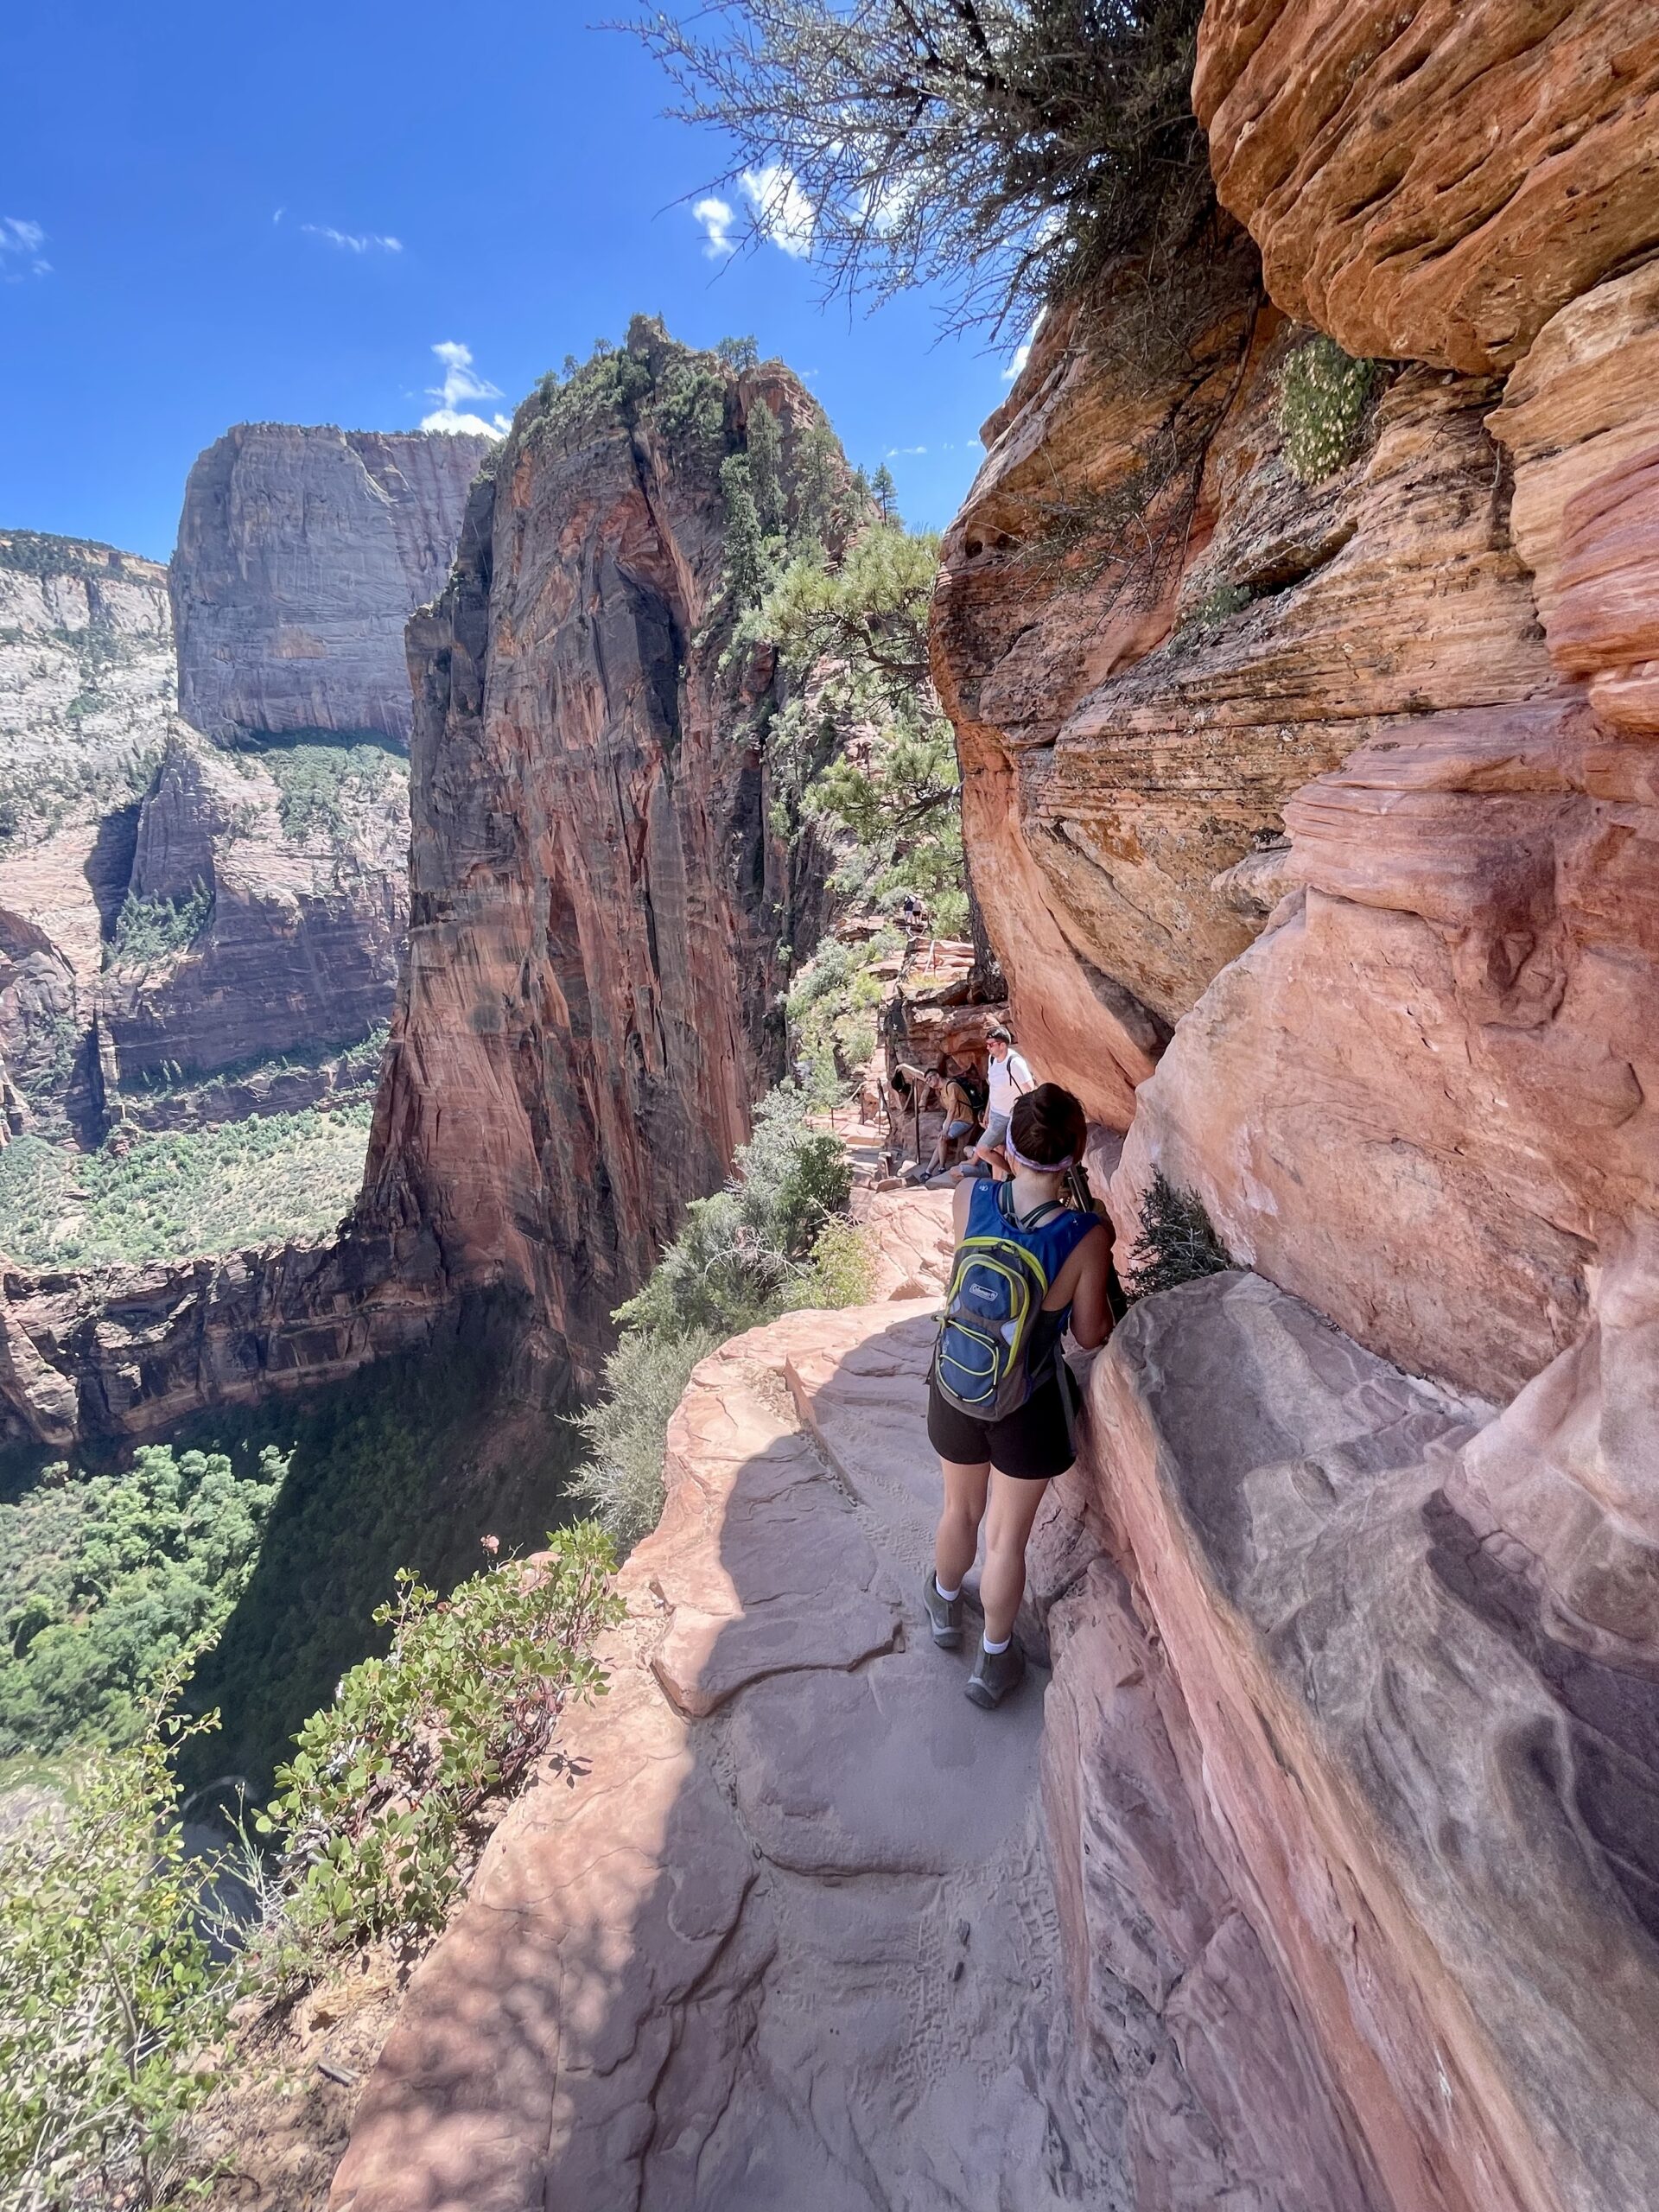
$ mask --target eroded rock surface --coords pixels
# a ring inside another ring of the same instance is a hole
[[[406,742],[411,721],[403,632],[411,613],[440,589],[453,556],[469,486],[492,442],[482,436],[416,432],[396,434],[264,423],[236,426],[200,455],[188,477],[170,580],[179,645],[179,704],[186,721],[215,739],[253,733],[372,733]]]
[[[1014,395],[987,427],[988,460],[944,544],[932,632],[936,676],[959,735],[969,861],[1024,1045],[1045,1075],[1069,1084],[1095,1116],[1123,1128],[1171,1031],[1219,971],[1247,949],[1272,906],[1248,880],[1284,842],[1286,804],[1297,790],[1364,742],[1398,743],[1426,714],[1549,696],[1562,682],[1542,645],[1527,573],[1509,539],[1507,482],[1484,419],[1498,395],[1492,382],[1406,370],[1382,391],[1349,460],[1319,485],[1300,485],[1286,465],[1278,381],[1288,353],[1306,337],[1247,298],[1216,321],[1184,381],[1149,382],[1114,354],[1112,299],[1045,331]],[[1139,517],[1134,505],[1164,439],[1187,448],[1185,471]],[[1040,552],[1065,523],[1083,542],[1062,558]]]
[[[938,1654],[918,1628],[914,1593],[937,1508],[937,1471],[921,1424],[931,1312],[915,1305],[792,1317],[728,1344],[698,1370],[671,1428],[666,1512],[624,1571],[630,1619],[609,1641],[610,1695],[564,1724],[566,1768],[536,1786],[498,1829],[464,1910],[423,1967],[362,2101],[331,2201],[354,2212],[436,2212],[436,2207],[771,2208],[785,2200],[814,2212],[1086,2205],[1178,2212],[1226,2202],[1270,2212],[1369,2212],[1373,2205],[1309,2044],[1187,1802],[1154,1686],[1159,1665],[1095,1541],[1053,1611],[1059,1668],[1045,1706],[1040,1674],[997,1716],[980,1715],[962,1695],[968,1656]]]
[[[112,1050],[124,1113],[146,1122],[188,1116],[205,1083],[228,1071],[264,1074],[261,1095],[301,1103],[328,1091],[327,1067],[390,1020],[407,918],[407,778],[401,759],[378,747],[228,753],[183,734],[172,741],[141,810],[129,895],[153,915],[203,908],[199,928],[186,942],[156,946],[137,933],[129,946],[118,932],[99,998],[102,1026]],[[221,1084],[213,1095],[230,1103],[232,1089]],[[369,1052],[369,1080],[378,1072],[378,1052]],[[280,1065],[292,1053],[302,1064],[290,1071]]]
[[[1210,0],[1202,19],[1193,104],[1208,132],[1219,195],[1261,245],[1269,293],[1288,312],[1331,333],[1351,354],[1408,357],[1473,372],[1512,365],[1554,310],[1659,244],[1659,16],[1650,0],[1435,0],[1404,10],[1381,0]]]
[[[1213,1815],[1226,1868],[1256,1902],[1258,1928],[1358,2122],[1388,2204],[1480,2212],[1546,2205],[1585,2212],[1633,2212],[1648,2202],[1659,2122],[1649,2054],[1659,2030],[1659,1927],[1653,1875],[1659,1694],[1650,1666],[1589,1652],[1541,1608],[1524,1551],[1457,1501],[1497,1429],[1473,1433],[1481,1415],[1392,1370],[1260,1279],[1225,1274],[1143,1303],[1095,1370],[1089,1507],[1108,1516],[1186,1713],[1185,1778]]]
[[[528,404],[492,471],[474,488],[450,586],[410,630],[416,707],[412,755],[412,937],[368,1170],[368,1201],[377,1220],[431,1229],[454,1280],[502,1286],[526,1300],[525,1356],[557,1388],[594,1379],[613,1309],[642,1281],[690,1198],[716,1187],[747,1130],[749,1103],[782,1069],[776,1001],[796,890],[788,853],[773,833],[750,669],[721,665],[735,609],[723,594],[726,513],[719,468],[743,444],[749,410],[768,408],[780,423],[785,488],[793,499],[800,442],[823,418],[799,384],[775,363],[739,376],[638,321],[624,352]]]

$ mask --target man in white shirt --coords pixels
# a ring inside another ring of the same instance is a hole
[[[1034,1077],[1024,1057],[1014,1049],[1010,1031],[998,1024],[988,1033],[988,1098],[986,1127],[962,1173],[965,1176],[978,1176],[988,1173],[1001,1179],[1008,1172],[1001,1153],[1007,1135],[1009,1117],[1017,1097],[1034,1088]]]

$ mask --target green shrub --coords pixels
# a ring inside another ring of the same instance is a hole
[[[1237,1264],[1220,1241],[1202,1200],[1195,1193],[1176,1190],[1160,1171],[1155,1171],[1142,1205],[1140,1233],[1128,1257],[1126,1287],[1136,1300],[1232,1268]]]
[[[136,1738],[157,1675],[216,1638],[246,1585],[288,1465],[274,1446],[266,1446],[251,1477],[238,1478],[228,1456],[160,1446],[140,1446],[129,1471],[73,1480],[61,1462],[17,1502],[0,1510],[0,1758],[27,1750],[52,1753],[74,1744],[123,1744]]]
[[[875,1262],[868,1233],[850,1220],[835,1217],[825,1223],[812,1248],[808,1272],[802,1282],[795,1302],[802,1309],[842,1309],[866,1304],[874,1297]]]
[[[575,1421],[589,1456],[572,1488],[625,1550],[651,1529],[661,1512],[665,1428],[696,1361],[721,1342],[793,1307],[851,1303],[867,1294],[869,1275],[843,1218],[851,1192],[852,1164],[840,1139],[807,1126],[804,1094],[787,1084],[773,1091],[756,1109],[753,1137],[737,1154],[734,1181],[725,1190],[688,1206],[683,1226],[639,1292],[616,1312],[622,1338],[608,1360],[601,1395]]]
[[[422,1936],[440,1925],[468,1878],[494,1817],[548,1753],[564,1707],[607,1687],[592,1648],[599,1631],[620,1617],[607,1540],[589,1524],[556,1538],[544,1568],[502,1560],[440,1598],[407,1573],[378,1618],[391,1631],[388,1653],[349,1669],[332,1700],[307,1720],[260,1827],[283,1839],[275,1868],[250,1851],[187,1859],[173,1763],[179,1746],[213,1725],[152,1718],[130,1746],[85,1758],[68,1797],[0,1839],[0,2189],[17,2212],[147,2206],[200,2190],[183,2124],[210,2088],[238,1996],[271,2004],[319,1972],[332,1952],[371,1935]],[[216,1964],[208,1937],[227,1933],[214,1885],[226,1873],[244,1880],[259,1908],[239,1955]],[[188,1659],[160,1687],[157,1708],[179,1694]]]
[[[145,965],[186,950],[206,928],[213,914],[215,896],[211,887],[200,882],[188,897],[177,901],[141,899],[129,892],[118,913],[112,943],[105,964]]]
[[[697,1363],[723,1340],[718,1330],[699,1328],[680,1336],[636,1326],[626,1331],[607,1364],[603,1395],[578,1417],[577,1424],[589,1454],[588,1463],[572,1478],[571,1495],[598,1516],[620,1552],[626,1554],[654,1528],[662,1510],[665,1440],[668,1424]]]
[[[181,2122],[213,2085],[207,2055],[222,2031],[232,1985],[214,1972],[197,1916],[201,1873],[186,1859],[169,1757],[177,1730],[156,1719],[125,1750],[97,1753],[82,1764],[70,1799],[0,1841],[0,2195],[14,2212],[57,2212],[95,2203],[149,2205],[162,2194]]]
[[[218,1255],[328,1234],[353,1208],[361,1180],[372,1109],[365,1102],[245,1119],[212,1128],[140,1135],[119,1147],[86,1155],[27,1136],[0,1150],[0,1250],[24,1266],[84,1265]]]
[[[1329,337],[1318,334],[1297,347],[1285,363],[1281,379],[1279,416],[1286,465],[1298,481],[1308,486],[1324,480],[1351,458],[1369,401],[1377,381],[1377,365],[1370,360],[1350,359]]]
[[[591,1648],[601,1629],[620,1618],[609,1540],[590,1522],[549,1538],[550,1556],[541,1568],[512,1561],[493,1565],[441,1599],[407,1569],[399,1572],[397,1598],[374,1615],[391,1630],[391,1650],[348,1671],[330,1705],[312,1714],[300,1732],[293,1758],[277,1770],[277,1793],[258,1827],[283,1835],[286,1919],[302,1940],[334,1946],[378,1935],[414,1935],[439,1927],[467,1878],[489,1827],[488,1808],[517,1788],[547,1751],[564,1704],[606,1688]]]
[[[858,1070],[867,1065],[874,1053],[878,1017],[886,986],[872,970],[876,963],[900,949],[902,942],[896,931],[882,931],[856,948],[833,938],[825,941],[794,977],[785,1003],[796,1056],[806,1063],[808,1086],[816,1102],[827,1105],[843,1098]]]
[[[364,808],[380,797],[391,784],[407,773],[402,760],[386,744],[362,742],[350,745],[295,742],[263,747],[257,757],[278,785],[280,817],[285,836],[297,843],[319,836],[340,851],[353,837],[352,807]]]

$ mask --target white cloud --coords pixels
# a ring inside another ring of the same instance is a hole
[[[744,171],[739,181],[753,210],[756,229],[791,257],[804,258],[810,255],[816,223],[816,210],[791,169],[781,163],[768,163],[757,169]]]
[[[1014,382],[1021,374],[1028,363],[1033,343],[1042,327],[1045,313],[1039,310],[1025,340],[1017,348],[1008,365],[1002,372],[1002,381]]]
[[[274,213],[272,218],[273,227],[280,225],[286,212],[285,205],[277,208]]]
[[[300,226],[303,233],[320,238],[337,248],[359,255],[371,251],[403,252],[402,241],[394,236],[371,233],[362,234],[349,234],[332,226],[306,223]]]
[[[909,457],[924,455],[929,451],[925,445],[919,444],[903,448],[893,448],[887,449],[884,458]]]
[[[442,404],[423,417],[419,426],[423,430],[501,437],[511,427],[510,418],[498,410],[490,422],[474,411],[461,410],[459,401],[502,397],[501,389],[475,372],[471,348],[456,341],[441,341],[431,348],[446,372],[441,386],[428,388],[428,395],[438,398]]]
[[[41,226],[31,220],[12,217],[0,218],[0,280],[20,281],[27,276],[40,276],[50,273],[51,264],[41,252],[47,236]]]
[[[704,254],[712,260],[728,258],[736,248],[732,229],[735,218],[735,212],[730,204],[718,197],[709,196],[697,202],[691,212],[705,233]]]

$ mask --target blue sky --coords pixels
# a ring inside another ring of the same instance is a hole
[[[723,252],[720,209],[695,206],[724,159],[716,140],[662,118],[665,84],[633,41],[588,28],[613,0],[439,7],[423,0],[286,0],[266,9],[243,0],[17,0],[0,22],[0,524],[99,538],[162,559],[171,551],[185,474],[196,453],[234,421],[264,419],[407,428],[447,403],[459,414],[508,411],[538,374],[645,310],[693,344],[749,331],[809,378],[855,461],[889,460],[907,520],[928,527],[946,522],[975,472],[978,426],[1006,391],[1006,361],[976,340],[939,341],[934,304],[917,295],[871,315],[822,302],[806,241],[810,209],[752,254]],[[741,221],[742,186],[718,195]]]

